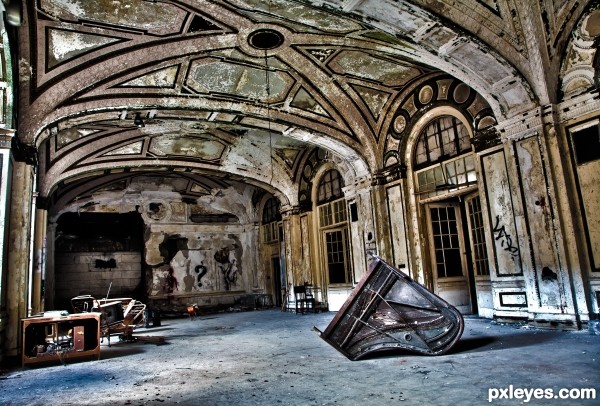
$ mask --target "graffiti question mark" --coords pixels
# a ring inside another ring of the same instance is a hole
[[[208,270],[207,267],[201,264],[195,267],[195,272],[199,274],[197,279],[197,283],[198,287],[202,287],[203,285],[201,281],[201,278],[206,274]]]

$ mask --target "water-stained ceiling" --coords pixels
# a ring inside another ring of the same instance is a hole
[[[497,117],[510,117],[532,107],[537,100],[551,101],[557,89],[538,77],[534,61],[538,59],[528,47],[518,7],[512,0],[411,1],[371,0],[320,1],[263,0],[29,0],[25,2],[19,36],[19,141],[37,148],[40,165],[38,192],[50,205],[63,206],[109,190],[136,190],[136,185],[162,183],[185,198],[194,199],[231,186],[251,185],[279,196],[284,203],[296,205],[298,172],[314,147],[325,149],[346,165],[351,177],[361,177],[383,168],[384,139],[400,99],[416,83],[445,72],[470,86],[483,96]],[[548,36],[554,41],[541,64],[555,59],[566,37],[556,26],[569,28],[569,14],[582,11],[577,1],[543,1],[542,7],[546,12]],[[558,61],[549,67],[558,70]]]

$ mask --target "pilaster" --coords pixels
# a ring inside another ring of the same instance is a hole
[[[33,246],[34,250],[33,255],[32,289],[31,296],[31,313],[36,314],[43,311],[42,300],[42,276],[44,272],[45,264],[45,257],[47,222],[47,211],[42,209],[36,208],[34,235],[34,239]]]
[[[560,107],[555,105],[544,105],[497,125],[502,141],[514,213],[515,231],[519,252],[521,283],[516,279],[514,289],[509,289],[511,276],[492,278],[497,295],[516,298],[522,295],[521,310],[527,310],[529,320],[543,325],[549,323],[562,323],[575,326],[588,319],[580,265],[575,259],[577,250],[565,237],[573,222],[571,208],[578,204],[569,196],[567,179],[569,170],[564,164],[570,154],[568,144],[556,139],[560,129]],[[506,221],[496,216],[490,219],[494,234],[498,229],[498,221]],[[497,244],[499,238],[494,238],[496,257],[503,252]],[[503,313],[502,306],[503,300],[497,300],[497,314]],[[493,212],[493,202],[489,202],[489,208]]]
[[[378,223],[375,219],[382,213],[375,206],[382,203],[373,194],[371,183],[371,178],[364,177],[357,180],[353,183],[343,188],[344,195],[348,203],[349,210],[348,217],[348,221],[351,238],[353,271],[354,279],[352,282],[355,284],[362,278],[368,268],[369,257],[371,254],[382,255],[389,253],[389,244],[384,241],[380,237],[382,231],[378,231]]]
[[[303,272],[302,261],[302,257],[303,243],[300,222],[300,207],[283,206],[281,209],[283,228],[285,268],[286,272],[286,281],[289,286],[299,285],[305,282],[310,282],[313,275],[307,275]],[[288,294],[293,296],[291,290]]]
[[[45,256],[45,264],[42,282],[42,310],[51,310],[55,309],[54,305],[55,297],[55,244],[57,223],[47,224],[47,230],[45,238],[46,243]]]
[[[5,354],[10,357],[18,355],[20,344],[20,320],[28,316],[29,290],[29,282],[30,248],[32,209],[32,193],[34,181],[34,172],[33,167],[25,162],[14,160],[12,164],[12,193],[10,201],[7,266],[7,324],[5,332]]]

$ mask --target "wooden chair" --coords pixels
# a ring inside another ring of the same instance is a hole
[[[295,303],[296,313],[300,313],[305,314],[309,311],[316,312],[315,305],[315,300],[312,291],[312,285],[308,284],[294,286]]]

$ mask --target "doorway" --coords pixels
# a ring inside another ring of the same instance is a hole
[[[347,227],[324,231],[324,238],[326,250],[326,265],[329,285],[336,284],[347,284],[351,282],[349,268],[349,255],[348,251],[349,245]]]
[[[468,259],[460,205],[456,202],[428,203],[425,208],[427,215],[431,267],[433,275],[434,292],[459,310],[462,314],[469,314],[473,313],[474,308],[471,296]]]
[[[490,272],[485,235],[485,229],[479,193],[475,192],[442,202],[430,203],[425,205],[428,227],[428,236],[434,292],[454,306],[463,314],[478,314],[488,317],[493,308],[490,277]]]
[[[271,267],[273,274],[274,288],[274,292],[275,306],[280,308],[282,305],[283,297],[283,293],[285,290],[285,285],[283,284],[281,272],[280,260],[279,256],[272,256],[271,259]]]

